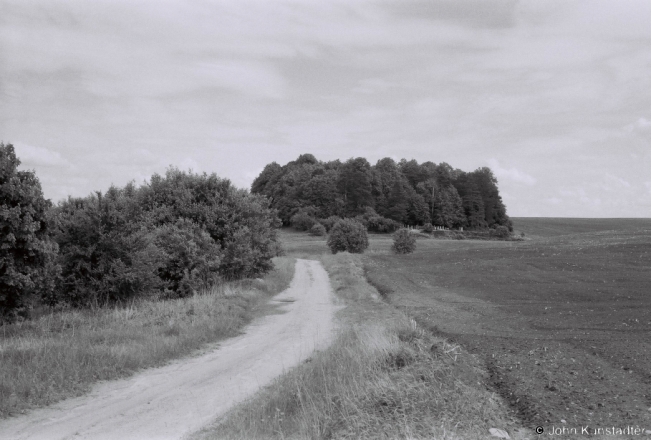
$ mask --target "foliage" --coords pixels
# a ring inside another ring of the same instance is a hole
[[[54,237],[60,248],[59,262],[62,268],[62,278],[57,295],[49,299],[51,303],[63,302],[78,306],[87,306],[128,299],[146,292],[152,292],[161,286],[160,280],[156,275],[157,266],[162,263],[163,256],[149,239],[149,232],[146,227],[142,227],[136,216],[130,215],[136,208],[136,201],[125,191],[113,187],[104,195],[100,191],[85,198],[70,198],[56,207],[53,212],[55,220]]]
[[[326,234],[326,229],[323,225],[319,223],[315,223],[309,231],[310,235],[315,236],[325,236]]]
[[[401,182],[399,181],[395,181],[389,197],[387,201],[387,217],[397,222],[402,224],[407,221],[407,209],[408,205],[406,192]]]
[[[430,223],[428,223],[423,226],[422,232],[429,233],[431,233],[434,229],[432,224]]]
[[[0,143],[0,321],[11,321],[20,316],[25,316],[29,313],[30,302],[37,292],[46,296],[53,290],[58,271],[55,259],[57,247],[49,238],[49,224],[47,216],[50,202],[44,199],[39,180],[32,171],[17,171],[20,162],[11,144]]]
[[[339,174],[339,178],[337,183],[339,191],[344,197],[346,215],[353,216],[362,213],[365,207],[373,206],[373,200],[371,192],[371,167],[367,160],[363,158],[352,159],[352,158],[342,165]]]
[[[393,240],[392,251],[397,254],[404,254],[413,253],[416,248],[416,239],[412,233],[407,229],[402,228],[393,234]]]
[[[311,229],[314,225],[318,223],[316,219],[308,214],[306,210],[301,209],[295,214],[291,218],[291,223],[292,227],[298,230],[303,231],[307,231]]]
[[[277,209],[283,224],[290,225],[292,216],[305,209],[311,209],[310,217],[324,219],[334,216],[358,219],[372,230],[376,228],[366,212],[372,208],[377,216],[393,220],[399,224],[420,225],[429,223],[450,228],[484,229],[496,225],[502,225],[512,230],[512,225],[498,191],[497,181],[489,168],[480,168],[472,172],[455,169],[446,163],[425,162],[421,164],[414,160],[401,160],[398,164],[391,158],[380,159],[373,167],[363,158],[352,158],[344,163],[338,161],[320,162],[314,156],[307,154],[283,166],[273,163],[268,165],[253,183],[251,192],[266,195],[271,201],[271,207]],[[327,230],[332,226],[324,223]]]
[[[368,217],[367,223],[367,227],[368,231],[372,232],[383,233],[389,233],[393,232],[397,230],[401,227],[401,224],[393,220],[382,217],[378,215]]]
[[[335,224],[330,233],[327,243],[333,254],[346,251],[352,253],[362,253],[369,246],[367,231],[363,224],[353,219],[343,219]]]
[[[186,173],[171,167],[164,176],[155,174],[148,183],[138,188],[131,183],[122,188],[111,187],[105,194],[98,192],[84,198],[70,198],[52,210],[56,225],[54,236],[59,245],[62,279],[57,294],[48,300],[52,303],[60,301],[80,306],[118,301],[144,295],[161,295],[165,297],[183,297],[209,285],[217,278],[234,279],[259,276],[273,268],[271,259],[280,252],[275,229],[280,224],[266,198],[233,188],[228,180],[219,179],[216,175]]]
[[[510,236],[510,232],[507,226],[504,226],[500,225],[490,230],[490,231],[489,235],[493,237],[500,238],[504,239],[509,237]]]
[[[162,262],[157,267],[158,276],[163,282],[162,290],[165,297],[187,297],[202,289],[207,289],[218,281],[221,256],[221,250],[207,232],[187,219],[181,219],[175,224],[169,224],[158,227],[152,233],[153,244],[163,252]]]
[[[336,216],[330,216],[330,217],[323,219],[319,219],[318,221],[325,227],[326,231],[327,232],[331,232],[330,231],[335,224],[343,218]]]
[[[371,232],[386,233],[393,232],[401,227],[401,224],[393,220],[381,216],[377,214],[374,209],[367,207],[362,215],[357,216],[354,218],[361,223]]]

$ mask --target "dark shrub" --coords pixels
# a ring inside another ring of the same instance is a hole
[[[414,252],[416,248],[416,239],[414,235],[409,230],[405,229],[401,229],[393,234],[393,240],[392,251],[397,254],[406,254]]]
[[[155,174],[149,183],[137,188],[131,183],[121,189],[111,187],[105,195],[100,192],[85,198],[70,198],[52,210],[56,226],[55,238],[59,246],[63,277],[57,295],[48,299],[49,303],[61,301],[80,306],[112,302],[163,291],[166,296],[184,296],[204,286],[217,276],[227,279],[236,279],[259,276],[273,268],[272,258],[280,253],[275,229],[280,223],[266,198],[233,188],[229,181],[213,175],[186,173],[170,167],[164,177]]]
[[[55,260],[57,247],[49,238],[49,224],[47,216],[50,202],[44,199],[39,180],[32,171],[17,171],[20,161],[16,156],[12,145],[0,143],[0,321],[12,321],[17,317],[28,316],[31,300],[37,292],[46,296],[52,291],[59,270]]]
[[[333,254],[345,251],[352,253],[363,253],[368,246],[368,238],[367,231],[363,224],[353,219],[343,219],[336,223],[331,230],[327,243]]]
[[[312,226],[312,227],[309,232],[311,236],[325,236],[326,234],[326,229],[322,224],[318,223],[317,223]]]
[[[183,219],[172,225],[165,225],[158,228],[152,233],[153,243],[164,253],[156,270],[163,283],[162,288],[163,296],[167,298],[189,296],[203,288],[207,288],[216,282],[219,277],[218,273],[221,260],[221,250],[207,232],[188,220]]]
[[[401,224],[394,220],[379,216],[380,215],[374,215],[376,216],[369,217],[367,221],[367,227],[368,231],[372,232],[385,233],[390,233],[396,231],[401,228]]]
[[[509,237],[510,233],[508,228],[509,227],[500,225],[490,230],[489,235],[492,237],[504,239]]]
[[[338,216],[330,216],[330,217],[323,219],[319,219],[319,222],[325,227],[326,231],[326,232],[330,232],[335,223],[343,219],[342,218]]]
[[[432,224],[430,223],[426,223],[421,231],[427,233],[432,233],[432,232],[434,229]]]
[[[163,256],[152,242],[147,228],[140,224],[137,218],[129,215],[136,201],[124,191],[113,187],[104,195],[100,192],[85,198],[70,198],[56,207],[53,212],[53,216],[56,220],[55,237],[60,249],[59,261],[62,267],[62,279],[56,297],[50,298],[49,303],[61,301],[78,306],[85,306],[127,299],[158,288],[161,282],[155,271],[162,260]]]
[[[300,211],[290,218],[291,226],[298,230],[303,231],[308,231],[317,223],[316,219],[310,216],[304,211]]]

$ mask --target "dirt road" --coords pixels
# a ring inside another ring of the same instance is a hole
[[[334,334],[333,316],[336,309],[327,274],[318,261],[297,260],[295,276],[289,288],[274,298],[281,313],[269,315],[254,321],[242,335],[220,343],[217,348],[203,355],[174,362],[164,367],[144,371],[131,378],[97,385],[89,395],[64,401],[50,407],[34,411],[26,415],[0,422],[0,439],[178,439],[204,426],[234,405],[254,393],[284,371],[306,359],[314,350],[326,347]]]

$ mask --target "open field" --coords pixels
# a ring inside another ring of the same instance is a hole
[[[489,384],[508,400],[527,427],[582,426],[595,427],[637,425],[651,430],[651,292],[651,220],[514,219],[515,229],[534,239],[521,242],[506,242],[419,240],[417,252],[404,257],[386,253],[390,242],[376,239],[365,256],[368,278],[391,302],[437,334],[462,345],[476,355],[490,372]]]
[[[590,219],[578,218],[556,218],[516,217],[512,219],[515,231],[520,232],[525,232],[526,236],[533,237],[552,237],[564,235],[590,233],[610,231],[617,232],[634,232],[645,228],[649,229],[651,222],[649,219],[632,218],[594,218]]]
[[[182,299],[165,301],[139,301],[127,306],[89,310],[71,310],[46,314],[37,319],[0,327],[0,419],[88,392],[92,384],[101,381],[127,377],[142,369],[162,365],[170,360],[190,354],[208,343],[234,336],[256,315],[269,309],[268,299],[288,286],[294,273],[294,259],[279,256],[274,261],[276,268],[261,280],[248,280],[215,286],[212,291]]]

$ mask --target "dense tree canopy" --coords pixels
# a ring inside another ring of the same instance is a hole
[[[19,171],[20,160],[16,156],[12,145],[0,143],[0,322],[26,315],[31,300],[35,295],[50,292],[54,286],[54,280],[57,274],[57,267],[54,261],[56,257],[56,245],[49,238],[49,223],[47,215],[51,203],[44,199],[39,181],[32,171]]]
[[[266,195],[271,201],[271,206],[277,209],[283,224],[289,225],[293,216],[305,223],[307,217],[315,219],[326,219],[331,216],[354,217],[367,224],[372,224],[395,221],[399,224],[417,225],[430,224],[452,228],[463,227],[477,229],[500,226],[512,227],[497,187],[497,181],[489,168],[480,168],[472,172],[464,172],[443,162],[438,165],[430,161],[420,164],[415,160],[402,160],[397,163],[391,158],[380,159],[375,165],[370,165],[365,158],[352,158],[343,163],[339,161],[325,162],[318,161],[312,154],[306,154],[283,166],[273,162],[266,167],[253,183],[251,192]],[[392,223],[388,223],[388,230],[395,230]]]

